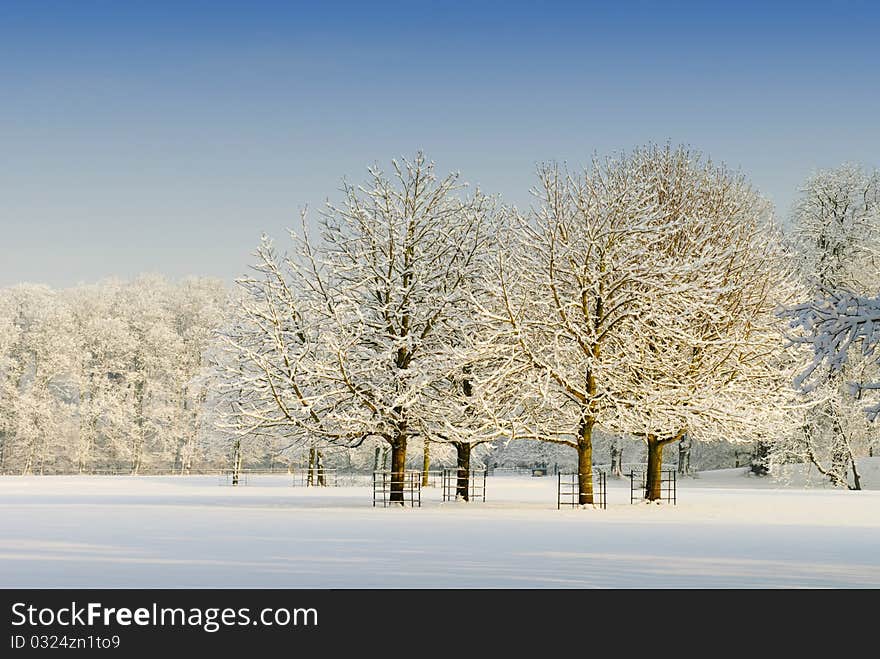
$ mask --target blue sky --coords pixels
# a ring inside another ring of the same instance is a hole
[[[32,280],[58,286],[146,272],[211,275],[229,279],[243,272],[263,230],[283,241],[285,227],[295,225],[299,208],[336,197],[341,176],[358,182],[368,164],[424,149],[442,171],[461,170],[463,178],[520,206],[527,205],[536,161],[555,159],[583,165],[592,155],[627,150],[649,141],[683,142],[745,173],[785,217],[799,184],[814,169],[852,161],[880,167],[880,2],[441,2],[65,2],[0,0],[0,285]]]

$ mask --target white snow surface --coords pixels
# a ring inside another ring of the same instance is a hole
[[[880,490],[853,492],[802,485],[809,480],[755,478],[738,469],[709,472],[679,481],[679,504],[629,504],[629,480],[609,480],[609,509],[556,509],[556,477],[489,476],[486,503],[441,503],[441,488],[424,488],[422,509],[373,509],[369,486],[326,488],[291,487],[288,476],[251,476],[245,487],[220,486],[216,477],[126,477],[60,476],[0,478],[4,531],[0,540],[0,587],[142,588],[233,587],[282,588],[479,588],[880,587]],[[880,486],[880,458],[861,462],[869,485]]]

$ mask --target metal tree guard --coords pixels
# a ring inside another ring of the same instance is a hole
[[[648,498],[647,485],[647,468],[643,469],[635,469],[631,470],[629,476],[630,480],[631,500],[631,504],[639,501],[643,501]],[[675,468],[666,470],[661,470],[660,493],[661,493],[660,500],[677,505],[677,476]]]
[[[392,471],[374,471],[373,476],[373,508],[380,502],[384,508],[390,505],[408,504],[412,507],[421,507],[421,489],[422,471],[405,471],[401,481],[394,481]],[[403,500],[399,502],[390,500],[392,485],[401,485]]]
[[[475,469],[469,471],[468,486],[469,501],[480,501],[485,502],[486,481],[487,469]],[[443,470],[442,475],[442,502],[453,501],[457,499],[459,469],[455,468],[448,468]]]
[[[580,473],[564,473],[560,472],[557,476],[557,510],[565,506],[580,507],[579,498],[580,493],[579,482]],[[597,506],[602,509],[607,509],[607,473],[602,470],[593,470],[593,506]]]

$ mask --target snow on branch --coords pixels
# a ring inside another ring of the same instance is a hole
[[[861,296],[843,287],[826,292],[810,301],[784,310],[781,315],[788,318],[793,331],[789,336],[792,343],[808,345],[812,349],[813,359],[795,381],[796,386],[805,391],[812,391],[823,378],[823,373],[838,373],[842,371],[854,352],[877,361],[877,347],[880,342],[880,297]],[[880,383],[854,383],[854,387],[859,390],[875,390],[880,388]],[[872,406],[868,411],[870,418],[875,419],[880,411],[880,406]]]

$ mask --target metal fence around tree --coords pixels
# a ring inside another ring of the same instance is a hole
[[[468,484],[468,501],[480,501],[485,502],[486,482],[486,469],[473,469],[469,471]],[[442,475],[442,502],[453,501],[458,498],[458,492],[459,470],[456,468],[448,468],[443,470]]]
[[[399,480],[393,480],[394,474],[390,471],[373,471],[373,508],[380,504],[384,507],[391,505],[408,505],[412,507],[421,507],[421,493],[422,471],[405,471]],[[394,485],[399,485],[403,501],[391,501],[391,493]]]
[[[647,484],[647,468],[643,467],[639,469],[631,469],[629,474],[630,484],[631,504],[648,499]],[[660,472],[661,476],[660,485],[660,500],[677,505],[677,473],[675,468],[663,468]]]
[[[578,507],[580,498],[579,473],[565,473],[559,472],[557,476],[557,509],[561,509],[563,506]],[[593,470],[592,476],[593,490],[593,505],[603,509],[607,509],[607,473],[602,470]]]

